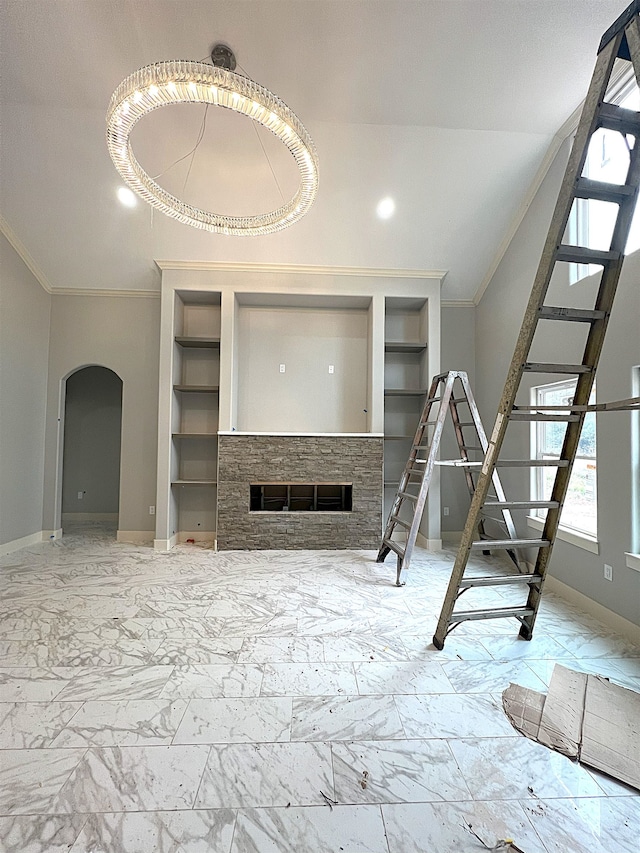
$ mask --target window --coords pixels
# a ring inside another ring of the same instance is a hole
[[[588,413],[585,418],[577,454],[560,520],[562,527],[595,537],[597,533],[597,477],[595,413]],[[532,424],[532,457],[539,459],[559,459],[566,429],[566,422],[543,421]],[[536,387],[532,389],[532,404],[540,407],[570,405],[576,388],[576,379]],[[532,500],[549,500],[557,469],[553,467],[532,468]],[[539,518],[545,518],[547,510],[535,509],[532,514]],[[589,402],[595,402],[595,387]]]
[[[629,151],[634,143],[633,137],[600,128],[593,135],[591,141],[583,175],[593,180],[618,184],[625,182],[629,164]],[[571,244],[597,249],[609,249],[618,208],[616,204],[586,199],[575,199],[568,225],[568,239]],[[613,103],[627,109],[640,110],[640,91],[633,79],[624,84],[618,94],[611,99]],[[640,248],[640,218],[636,210],[625,250],[628,254]],[[574,284],[581,279],[598,271],[600,266],[584,264],[570,264],[570,283]]]

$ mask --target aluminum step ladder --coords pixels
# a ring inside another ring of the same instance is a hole
[[[474,495],[476,473],[480,469],[488,444],[466,371],[449,371],[433,378],[413,441],[408,460],[401,477],[389,515],[376,562],[383,562],[391,550],[397,555],[397,569],[396,586],[402,586],[401,571],[409,568],[435,465],[448,465],[463,468],[470,496]],[[451,416],[460,455],[460,459],[440,461],[436,459],[447,413]],[[476,525],[480,540],[491,539],[485,528],[488,522],[497,523],[511,540],[517,537],[509,507],[500,508],[501,518],[491,516],[479,518]],[[497,471],[492,478],[495,502],[505,502],[505,497]],[[507,549],[516,567],[520,567],[521,559],[514,549]],[[393,538],[397,531],[406,536],[404,542]],[[405,504],[409,509],[409,514],[401,518],[401,512]],[[459,406],[465,407],[461,412]]]
[[[588,404],[624,259],[624,252],[636,204],[640,179],[640,113],[603,102],[616,58],[631,62],[640,85],[640,0],[635,0],[602,37],[594,71],[559,194],[506,381],[484,463],[479,476],[433,642],[441,650],[447,634],[463,621],[513,617],[520,622],[519,636],[528,640],[532,637],[546,575],[586,412],[600,408]],[[609,249],[603,251],[562,243],[573,203],[578,198],[611,202],[619,207]],[[555,420],[567,423],[559,460],[508,460],[500,455],[508,426],[530,428],[532,421]],[[604,268],[593,308],[547,305],[545,300],[553,271],[558,263],[590,263]],[[623,133],[629,147],[630,165],[623,185],[598,182],[582,177],[591,136],[601,127]],[[557,468],[549,501],[493,501],[487,497],[496,468],[522,467],[531,469],[542,466]],[[478,540],[475,533],[480,519],[487,510],[499,508],[526,509],[536,507],[548,509],[541,537],[506,542]],[[588,330],[584,346],[578,349],[574,363],[539,363],[528,360],[538,324],[543,321],[557,322],[559,331],[564,323],[584,324]],[[533,571],[496,577],[464,577],[471,551],[512,547],[516,545],[536,553]],[[578,377],[573,401],[566,407],[515,405],[524,374],[536,374]],[[521,606],[453,611],[459,596],[471,588],[512,585],[526,588],[526,601]],[[634,136],[633,148],[627,136]]]

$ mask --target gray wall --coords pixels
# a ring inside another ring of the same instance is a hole
[[[0,545],[42,531],[42,523],[45,414],[51,299],[25,265],[4,236],[0,233]]]
[[[367,430],[368,332],[369,311],[350,309],[303,309],[282,307],[270,308],[239,306],[238,429],[256,431],[319,432],[363,432]],[[279,373],[279,364],[285,364],[285,373]],[[335,373],[329,374],[329,365],[333,365]]]
[[[62,513],[117,513],[119,502],[121,416],[122,412],[122,382],[116,374],[106,368],[93,366],[81,369],[69,377],[66,382],[64,435]]]
[[[65,378],[82,366],[99,365],[114,371],[123,380],[119,529],[123,531],[153,531],[155,518],[149,515],[149,505],[155,505],[156,481],[159,325],[159,298],[110,297],[55,295],[52,302],[45,469],[45,526],[53,528],[58,508],[56,502],[61,442],[57,422]]]
[[[552,556],[551,573],[561,581],[636,624],[640,624],[640,574],[626,567],[624,552],[632,549],[631,478],[631,414],[627,413],[603,413],[597,417],[598,471],[598,534],[600,551],[597,555],[558,539]],[[569,152],[569,145],[565,144],[544,181],[481,301],[476,312],[476,389],[485,428],[491,430],[509,364],[528,298]],[[612,314],[597,376],[597,399],[602,402],[631,397],[632,368],[640,363],[640,256],[637,252],[626,260]],[[541,323],[535,340],[532,360],[548,361],[561,360],[569,351],[568,345],[581,330],[566,329],[567,324]],[[566,265],[561,265],[551,284],[547,304],[593,304],[592,295],[597,284],[597,275],[569,287]],[[529,431],[527,426],[509,428],[503,451],[503,457],[526,458],[529,454]],[[507,492],[520,493],[528,488],[528,477],[512,473],[503,479]],[[603,579],[603,563],[613,566],[613,583]],[[520,518],[520,530],[527,532],[526,522]],[[526,387],[521,402],[526,402]]]
[[[461,370],[467,372],[475,397],[475,307],[443,307],[441,313],[441,372],[452,370]],[[460,532],[464,527],[470,504],[470,498],[462,469],[449,468],[440,466],[441,504],[442,508],[449,507],[449,516],[441,515],[441,533]],[[460,458],[460,455],[452,426],[451,419],[447,416],[440,449],[440,459]],[[484,431],[488,432],[486,422]]]

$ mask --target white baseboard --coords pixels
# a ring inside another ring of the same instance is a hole
[[[76,513],[62,513],[62,523],[90,521],[88,522],[113,522],[117,523],[119,519],[119,513],[102,513],[78,512]]]
[[[431,551],[437,551],[442,550],[442,539],[429,539],[424,536],[420,533],[417,534],[416,543],[417,545]]]
[[[568,601],[575,604],[588,613],[606,624],[617,632],[627,637],[634,642],[640,644],[640,627],[612,611],[590,598],[548,574],[545,580],[545,589],[558,595]]]
[[[187,541],[192,539],[195,543],[210,542],[214,542],[216,535],[214,531],[205,531],[200,530],[196,531],[180,531],[177,535],[177,541],[180,543],[186,543]]]
[[[42,536],[42,541],[53,541],[61,539],[63,535],[63,529],[59,528],[56,530],[44,530],[41,532]]]
[[[150,530],[141,531],[125,530],[117,529],[116,540],[119,542],[133,544],[152,544],[154,540],[154,531]]]
[[[38,532],[13,540],[4,544],[0,545],[0,555],[8,554],[28,546],[41,543],[43,540],[43,531],[38,531]]]
[[[169,551],[177,544],[178,538],[176,533],[171,538],[167,539],[161,539],[153,538],[153,544],[154,550],[159,551]]]

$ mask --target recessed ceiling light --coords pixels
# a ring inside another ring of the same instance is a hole
[[[129,189],[125,187],[120,187],[117,191],[118,198],[123,205],[129,207],[135,207],[137,203],[137,199],[135,194]]]
[[[376,210],[378,217],[382,219],[388,219],[395,213],[395,203],[393,199],[389,197],[385,197],[377,204]]]

